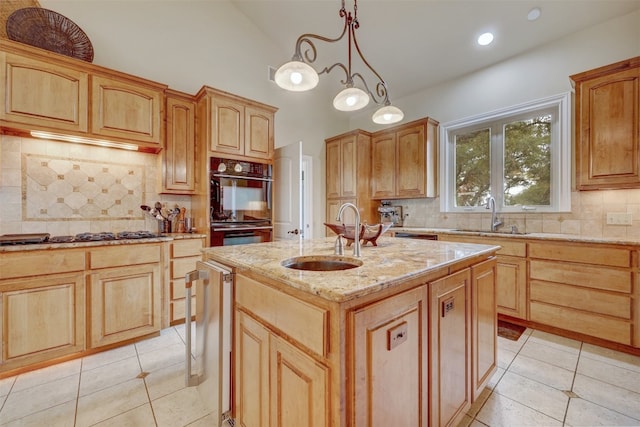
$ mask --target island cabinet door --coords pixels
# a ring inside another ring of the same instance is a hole
[[[470,312],[470,283],[471,277],[469,269],[465,269],[434,282],[430,283],[430,301],[431,383],[431,426],[444,426],[455,425],[460,421],[470,406],[471,401],[470,390],[471,367]]]
[[[352,391],[347,394],[352,397],[348,425],[361,426],[428,426],[429,389],[428,384],[428,289],[425,285],[367,306],[352,313],[350,317],[352,337],[351,341],[353,358],[350,365],[354,371],[350,376]]]
[[[472,267],[471,297],[472,351],[472,401],[476,400],[495,371],[497,360],[497,321],[496,298],[496,259],[492,259]]]

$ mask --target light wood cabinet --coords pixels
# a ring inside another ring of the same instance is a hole
[[[240,425],[252,426],[273,425],[309,425],[328,426],[330,402],[329,387],[329,368],[321,361],[326,354],[327,316],[322,310],[238,274],[236,280],[236,299],[238,308],[235,312],[235,382],[235,416]],[[265,302],[270,302],[281,308],[278,315],[269,307],[264,306]]]
[[[2,102],[0,102],[0,120],[4,122],[19,123],[26,126],[44,127],[61,131],[73,131],[83,133],[88,132],[88,112],[89,76],[86,71],[23,56],[0,51],[0,85],[2,85]]]
[[[576,150],[576,186],[580,190],[627,188],[640,188],[640,56],[571,76],[575,86]]]
[[[505,239],[449,234],[440,234],[437,239],[445,241],[462,242],[496,245],[502,247],[497,253],[496,292],[497,313],[523,320],[528,320],[527,309],[528,305],[527,284],[527,243],[510,238]]]
[[[353,312],[354,332],[353,379],[354,383],[353,418],[348,425],[365,426],[388,426],[393,425],[412,426],[427,425],[429,410],[429,319],[428,286],[424,285],[417,288],[375,303]]]
[[[78,272],[0,281],[0,298],[2,310],[0,321],[2,336],[2,349],[0,369],[5,371],[85,351],[85,289],[83,272]]]
[[[191,96],[167,89],[166,104],[166,134],[165,146],[161,157],[163,174],[161,193],[176,194],[193,194],[195,190],[195,118],[196,104]]]
[[[471,277],[470,270],[466,269],[430,283],[430,313],[429,317],[431,356],[431,402],[430,425],[437,426],[457,425],[472,403],[471,388],[471,322],[470,283]]]
[[[421,198],[437,196],[437,142],[438,122],[429,118],[425,118],[372,134],[371,163],[371,198],[377,199]]]
[[[168,294],[169,316],[169,323],[172,325],[185,322],[186,301],[185,298],[185,275],[196,268],[196,262],[202,259],[201,251],[204,245],[204,239],[180,239],[169,242],[169,290]],[[196,313],[195,308],[196,295],[195,288],[192,288],[192,313]]]
[[[208,148],[209,155],[219,157],[239,159],[248,158],[265,162],[272,162],[274,152],[274,123],[276,108],[205,86],[196,95],[198,106],[198,119],[204,122],[203,126],[198,128],[202,134],[198,137]]]
[[[471,360],[472,364],[471,369],[471,383],[472,401],[476,401],[497,368],[497,322],[496,299],[496,285],[497,267],[494,259],[482,263],[471,268],[471,345],[472,351]]]
[[[337,223],[336,217],[339,207],[344,203],[350,202],[356,205],[359,209],[362,223],[377,224],[379,219],[374,202],[369,198],[370,186],[370,133],[358,129],[326,140],[326,223]],[[342,224],[355,224],[355,214],[350,210],[344,213]],[[327,235],[333,235],[333,232],[327,229]]]
[[[114,137],[161,145],[163,140],[163,116],[164,88],[153,87],[139,82],[134,83],[114,77],[110,77],[94,75],[91,80],[92,134],[107,137]]]

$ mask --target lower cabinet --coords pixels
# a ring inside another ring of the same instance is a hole
[[[94,348],[116,343],[160,331],[161,325],[161,313],[160,270],[159,263],[125,267],[111,268],[92,272],[89,277],[89,291],[90,347]]]
[[[497,368],[497,338],[496,283],[497,270],[501,267],[491,260],[472,267],[471,272],[471,335],[472,353],[471,357],[472,363],[471,371],[472,375],[471,385],[472,401],[476,400],[484,389],[487,383],[495,372]]]
[[[85,292],[83,272],[69,274],[61,274],[4,281],[0,282],[0,290],[2,314],[0,318],[2,333],[2,371],[84,351],[85,324],[84,320],[85,308],[84,302]]]
[[[190,271],[194,270],[196,266],[196,262],[202,259],[201,250],[204,245],[204,239],[196,238],[198,239],[186,239],[176,240],[169,242],[169,290],[168,294],[169,318],[170,325],[184,323],[185,319],[186,306],[185,291],[185,275]],[[195,286],[192,290],[191,312],[195,313],[195,306],[196,294]]]
[[[427,425],[429,410],[428,354],[429,348],[428,289],[427,284],[367,306],[353,313],[354,335],[353,339],[354,397],[352,422],[348,425],[367,426],[414,426]]]
[[[238,425],[245,426],[289,425],[294,426],[329,426],[328,408],[329,369],[268,329],[267,327],[242,311],[236,311],[236,402],[235,417]]]

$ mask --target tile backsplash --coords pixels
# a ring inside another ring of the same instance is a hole
[[[158,194],[161,170],[158,160],[160,155],[85,145],[6,135],[0,135],[0,234],[31,233],[47,232],[53,235],[72,235],[83,232],[158,230],[158,221],[145,214],[139,206],[152,205],[158,200],[168,208],[178,206],[190,209],[190,196]]]

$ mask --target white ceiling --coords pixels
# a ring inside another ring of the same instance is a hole
[[[409,0],[361,0],[358,4],[358,18],[361,26],[357,31],[358,42],[366,59],[387,82],[392,100],[460,76],[473,72],[585,28],[640,9],[640,0]],[[291,58],[297,37],[303,33],[313,33],[334,39],[341,33],[343,22],[338,14],[341,4],[341,0],[232,0],[239,10],[282,50],[282,57],[273,59],[272,66],[277,67]],[[318,51],[317,69],[339,62],[346,62],[346,38],[338,44],[316,43]],[[496,38],[491,45],[483,47],[476,45],[477,36],[486,31],[492,31]],[[541,17],[532,23],[527,20],[527,14],[534,7],[541,7]],[[342,79],[341,71],[337,70],[321,79]],[[346,0],[346,10],[353,10],[353,0]],[[354,69],[360,71],[363,65],[354,65]]]

